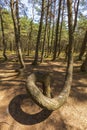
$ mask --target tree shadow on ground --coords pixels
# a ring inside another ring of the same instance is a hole
[[[76,99],[81,102],[85,102],[86,101],[87,103],[87,93],[85,92],[84,92],[83,88],[73,88],[72,87],[70,96],[74,98],[75,99]]]
[[[9,105],[9,112],[14,119],[18,122],[24,125],[33,125],[41,122],[45,120],[51,115],[52,111],[50,111],[46,109],[44,109],[37,113],[33,114],[29,114],[24,112],[21,108],[21,107],[23,100],[29,98],[29,95],[23,94],[19,95],[18,95],[12,99]]]

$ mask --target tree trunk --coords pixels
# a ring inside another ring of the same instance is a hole
[[[50,55],[51,49],[50,45],[51,41],[51,25],[52,19],[51,15],[52,11],[52,0],[50,0],[49,3],[48,7],[50,4],[51,6],[49,8],[49,12],[48,13],[49,17],[48,26],[47,37],[48,41],[47,50],[47,57]]]
[[[83,72],[87,72],[87,53],[84,61],[82,65],[81,66],[81,71]]]
[[[49,88],[50,82],[49,84],[49,79],[46,83],[47,75],[46,73],[43,77],[41,73],[34,73],[30,74],[30,75],[27,80],[27,85],[26,87],[29,94],[34,101],[40,106],[52,111],[57,109],[61,107],[66,101],[69,95],[71,87],[72,82],[73,66],[73,32],[72,17],[72,2],[71,0],[67,0],[68,16],[68,20],[69,36],[69,42],[68,57],[67,67],[65,80],[64,87],[62,91],[58,96],[59,97],[51,98],[47,97],[47,94],[46,96],[42,94],[42,92],[37,88],[36,83],[37,82],[45,82],[47,86],[45,87]]]
[[[14,26],[15,39],[17,50],[19,61],[21,66],[19,67],[21,68],[25,68],[25,66],[22,55],[21,47],[20,43],[21,45],[20,40],[20,28],[19,15],[18,1],[19,0],[16,0],[16,4],[14,1],[15,0],[10,0],[11,12]]]
[[[31,51],[31,46],[32,38],[33,26],[34,14],[34,10],[35,6],[34,8],[35,4],[34,6],[34,1],[32,1],[33,6],[32,9],[32,18],[30,22],[30,30],[28,38],[28,51],[27,53],[28,57]]]
[[[38,60],[38,53],[40,42],[41,34],[43,22],[44,12],[44,4],[45,0],[42,0],[42,8],[40,21],[38,33],[36,45],[35,56],[34,60],[32,64],[35,65],[37,64]]]
[[[79,60],[81,60],[83,55],[84,55],[86,47],[87,41],[87,31],[86,29],[85,35],[81,48],[79,56]]]
[[[51,40],[51,46],[50,53],[54,52],[53,51],[53,46],[54,38],[54,34],[55,30],[54,32],[55,28],[55,18],[56,6],[56,1],[54,1],[53,6],[54,6],[53,11],[53,16],[52,20],[53,20],[52,28],[52,32],[50,33],[52,33]],[[52,8],[52,7],[51,6],[51,8]]]
[[[73,32],[74,34],[73,29],[73,23],[72,10],[72,0],[67,0],[67,4],[68,14],[68,22],[69,34],[69,38],[68,51],[68,61],[67,68],[66,79],[69,75],[70,72],[71,74],[72,75],[73,71],[73,55],[74,45],[73,41],[74,39]],[[71,79],[69,80],[72,80],[72,76],[71,75]],[[67,77],[67,75],[68,75],[68,76]]]
[[[61,6],[62,0],[59,0],[59,5],[58,12],[58,16],[56,26],[56,30],[55,34],[56,34],[54,42],[54,47],[53,60],[52,58],[53,62],[56,58],[56,57],[58,46],[59,33],[59,26],[60,18]]]
[[[64,12],[65,0],[63,0],[63,4],[62,13],[61,19],[60,30],[59,36],[58,49],[58,56],[56,57],[59,57],[61,50],[60,45],[61,47],[60,43],[61,45],[61,40],[62,28],[63,20]]]
[[[31,26],[28,38],[29,42],[28,40],[28,51],[27,55],[29,56],[30,52],[31,43],[32,37],[33,25],[33,20],[31,20],[30,24]]]
[[[75,16],[74,23],[73,30],[74,32],[77,24],[77,18],[79,5],[80,0],[76,1],[78,0],[75,0],[74,7]]]
[[[47,8],[46,15],[45,28],[44,32],[44,36],[42,48],[41,58],[41,62],[43,62],[44,54],[45,45],[47,40],[47,35],[48,23],[48,19],[49,7],[49,0],[48,1]]]

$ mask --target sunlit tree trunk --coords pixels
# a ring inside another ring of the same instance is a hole
[[[14,26],[15,39],[17,50],[19,60],[21,67],[21,68],[25,68],[25,65],[23,60],[21,48],[20,37],[20,26],[19,17],[19,13],[18,0],[14,1],[15,0],[10,0],[11,12]]]
[[[68,10],[68,28],[69,28],[69,44],[68,44],[68,66],[67,66],[67,75],[68,73],[72,73],[73,72],[73,50],[74,50],[74,43],[73,43],[73,39],[75,38],[73,37],[73,17],[72,17],[72,0],[67,0],[67,10]],[[72,80],[72,78],[70,80]],[[71,66],[71,67],[70,66]],[[70,68],[69,68],[70,67]]]
[[[27,80],[27,84],[26,87],[27,91],[31,97],[39,106],[52,111],[60,108],[66,101],[69,95],[71,87],[72,82],[73,66],[73,31],[72,10],[72,2],[71,0],[67,0],[68,16],[68,21],[69,37],[69,42],[68,57],[66,76],[64,84],[64,87],[60,94],[56,97],[52,98],[50,98],[51,94],[50,85],[50,77],[49,73],[39,73],[41,72],[32,73],[32,74],[28,76]],[[44,95],[38,88],[36,84],[36,82],[39,82],[44,83],[44,87],[46,88],[45,91]]]
[[[74,33],[76,28],[77,22],[78,11],[79,5],[79,1],[81,0],[76,1],[78,0],[75,0],[74,3],[74,17],[75,15],[73,22],[73,35]],[[69,47],[69,45],[67,45],[65,51],[66,55],[65,59],[67,59],[67,54]],[[73,37],[73,41],[74,43],[74,39]],[[72,0],[72,2],[73,2],[73,1]]]

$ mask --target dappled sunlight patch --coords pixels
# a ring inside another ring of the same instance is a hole
[[[2,101],[5,95],[5,92],[0,92],[0,101]]]
[[[87,85],[87,79],[81,78],[79,81],[78,79],[79,83],[84,83],[82,84]]]
[[[61,68],[55,67],[54,66],[53,71],[57,71],[63,73],[61,72],[65,72],[65,68]]]

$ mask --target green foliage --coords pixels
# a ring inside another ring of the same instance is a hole
[[[26,35],[29,30],[30,20],[26,17],[21,17],[20,20],[20,26],[21,32],[24,36],[25,33]]]
[[[86,16],[80,15],[78,23],[78,29],[82,31],[85,31],[87,28],[87,20]]]
[[[41,14],[41,2],[43,1],[37,0],[34,1],[30,0],[29,3],[30,4],[29,7],[33,7],[34,9],[34,20],[30,19],[22,14],[20,18],[20,35],[23,49],[24,47],[27,50],[28,43],[32,46],[32,50],[35,50],[35,48],[37,37],[39,25],[39,22],[35,23],[35,21],[36,14],[38,18],[36,18],[37,19],[39,19]],[[82,10],[85,10],[86,5],[87,1],[85,0],[80,2],[80,5],[77,24],[76,30],[74,34],[75,45],[78,49],[79,48],[78,46],[82,47],[81,46],[81,44],[83,40],[85,32],[87,29],[87,17],[83,14]],[[13,22],[12,20],[10,11],[9,11],[6,9],[2,9],[2,12],[4,25],[5,39],[7,43],[7,48],[9,49],[10,47],[11,42],[14,48],[15,45],[14,34],[14,29]],[[64,14],[64,18],[62,26],[61,39],[61,46],[63,46],[67,44],[68,42],[68,29],[67,24],[68,26],[67,16],[68,15]],[[51,48],[51,46],[52,33],[53,21],[51,21],[51,23],[49,17],[48,19],[48,26],[50,26],[51,24],[50,31],[50,42],[49,44]],[[41,36],[41,45],[42,45],[44,34],[45,23],[44,21],[46,20],[43,20],[43,26]],[[0,28],[0,47],[3,48],[2,45],[2,39],[1,26]],[[54,14],[53,9],[54,6],[52,6],[52,8],[51,12],[52,16],[51,20],[53,20],[54,15],[56,17],[58,12],[55,13],[57,14]],[[54,44],[55,34],[56,36],[55,30],[55,26],[54,29],[53,38],[53,42],[52,44]],[[28,38],[30,33],[32,29],[31,39]],[[46,48],[48,45],[48,38],[46,42]],[[47,31],[47,37],[49,34],[49,28]],[[31,43],[29,43],[29,39],[31,41]],[[50,17],[50,13],[49,11],[49,15]],[[55,22],[56,24],[56,20],[55,18]],[[53,25],[56,26],[56,25],[57,24]],[[66,9],[66,4],[65,7]],[[21,12],[21,7],[20,10]],[[45,10],[46,13],[46,8]],[[32,27],[31,25],[32,22]],[[46,7],[46,3],[45,6]],[[20,14],[19,15],[20,17]],[[52,46],[53,48],[53,45]]]
[[[67,25],[65,21],[63,21],[62,30],[61,40],[64,41],[66,41],[67,43],[68,39],[68,32]]]
[[[12,33],[13,29],[13,24],[10,12],[9,12],[5,9],[3,9],[2,12],[3,21],[4,25],[4,30],[7,35],[11,30]]]

